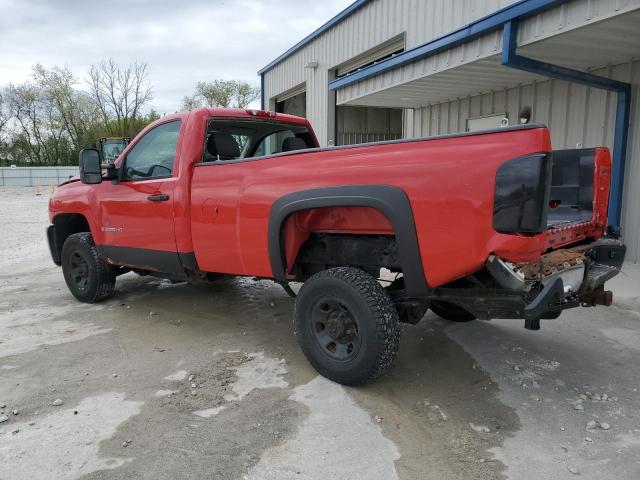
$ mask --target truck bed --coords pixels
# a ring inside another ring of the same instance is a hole
[[[602,235],[606,222],[611,160],[608,151],[602,148],[559,150],[553,152],[553,162],[547,222],[547,248],[556,248],[580,242],[588,238]]]

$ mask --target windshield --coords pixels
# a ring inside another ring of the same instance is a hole
[[[211,120],[208,125],[203,160],[207,162],[239,159],[264,156],[316,147],[315,139],[306,126],[276,121],[228,119],[230,120]]]

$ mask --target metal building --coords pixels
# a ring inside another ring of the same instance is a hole
[[[609,223],[621,225],[628,248],[627,259],[640,262],[640,0],[359,0],[260,70],[263,108],[305,116],[312,122],[322,145],[338,145],[459,132],[527,122],[540,122],[549,126],[554,148],[591,147],[605,145],[612,149],[614,161]]]

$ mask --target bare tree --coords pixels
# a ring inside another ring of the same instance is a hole
[[[260,96],[260,89],[244,81],[228,80],[217,79],[209,82],[204,81],[197,83],[194,95],[183,98],[183,109],[190,109],[202,106],[230,108],[245,108]]]
[[[152,91],[148,76],[146,63],[135,62],[123,69],[111,59],[90,67],[89,75],[89,86],[91,90],[91,95],[100,112],[105,126],[111,125],[114,119],[117,132],[111,133],[123,135],[129,132],[136,119],[140,116],[142,107],[146,105],[152,98]]]
[[[7,93],[5,89],[1,89],[0,92],[0,167],[6,162],[8,163],[8,158],[11,156],[9,150],[10,144],[6,141],[8,138],[8,128],[10,117],[7,98]]]
[[[8,103],[6,99],[6,91],[0,91],[0,141],[2,140],[4,132],[9,122],[10,116],[8,109]]]

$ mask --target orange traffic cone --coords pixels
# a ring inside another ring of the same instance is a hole
[[[42,190],[39,181],[36,181],[35,190],[35,195],[39,195],[38,196],[42,194]]]

